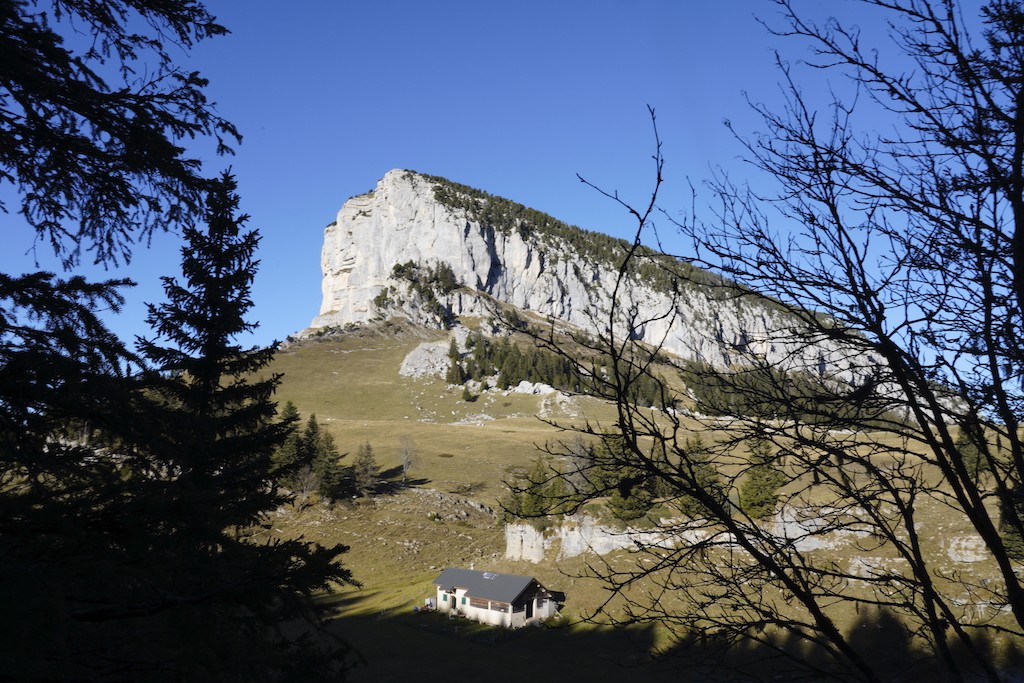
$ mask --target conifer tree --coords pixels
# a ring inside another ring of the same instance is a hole
[[[716,505],[727,505],[727,498],[721,476],[711,460],[711,452],[698,434],[685,440],[680,453],[682,457],[679,466],[686,474],[686,481],[693,484],[681,489],[678,504],[680,511],[692,517],[702,517],[708,514],[707,506],[699,500],[698,493],[707,496],[714,500]]]
[[[155,365],[138,400],[142,417],[136,421],[135,451],[152,464],[137,481],[139,516],[154,534],[146,550],[149,587],[154,596],[145,607],[150,614],[174,610],[164,624],[166,642],[181,659],[173,660],[177,675],[187,678],[253,672],[254,679],[268,678],[267,671],[285,671],[301,658],[306,678],[335,676],[342,665],[336,655],[303,645],[282,632],[284,623],[319,612],[311,596],[332,582],[351,583],[351,575],[334,560],[345,546],[326,548],[298,541],[257,540],[254,531],[265,515],[287,500],[273,484],[273,455],[293,431],[293,423],[275,419],[277,405],[271,400],[280,376],[258,377],[277,347],[243,349],[234,339],[256,326],[244,318],[251,306],[250,287],[259,262],[253,257],[259,241],[257,232],[243,229],[247,216],[236,216],[238,202],[233,178],[226,174],[212,184],[207,203],[207,229],[186,228],[182,259],[184,282],[164,277],[167,303],[150,307],[148,319],[158,340],[139,340],[140,352]]]
[[[446,383],[453,385],[458,385],[463,383],[465,379],[465,374],[460,362],[461,356],[455,339],[452,339],[447,354],[449,361],[449,368],[446,374]]]
[[[137,622],[112,634],[107,627],[126,615],[156,612],[179,595],[146,578],[150,547],[161,542],[162,529],[140,510],[145,480],[158,468],[133,450],[130,437],[138,361],[100,320],[103,312],[119,312],[125,280],[90,283],[78,276],[61,278],[43,272],[17,276],[0,273],[0,599],[6,626],[0,658],[0,676],[12,680],[155,680],[154,671],[129,647],[140,628]],[[171,229],[201,216],[206,183],[197,160],[188,156],[181,141],[208,137],[222,153],[238,135],[233,125],[218,116],[199,71],[178,61],[202,40],[228,32],[200,2],[182,0],[45,3],[17,0],[0,3],[4,58],[0,59],[0,184],[3,188],[0,211],[14,210],[66,267],[79,263],[83,254],[103,266],[118,265],[155,231]]]
[[[292,426],[275,420],[276,405],[271,399],[281,376],[248,379],[269,364],[277,347],[243,349],[234,338],[255,328],[244,316],[251,306],[250,288],[258,263],[254,257],[259,238],[256,231],[242,231],[246,216],[235,217],[238,200],[233,179],[225,174],[210,192],[207,209],[208,229],[186,228],[182,259],[183,283],[172,277],[162,278],[168,302],[150,306],[147,321],[157,334],[157,340],[140,339],[139,350],[158,369],[146,379],[164,441],[144,444],[152,450],[152,457],[174,475],[179,519],[189,527],[181,532],[196,534],[195,540],[219,538],[224,528],[248,526],[279,501],[281,496],[269,485],[273,451],[286,441]],[[208,499],[189,494],[210,489],[234,498],[207,509]]]
[[[646,487],[638,486],[626,486],[616,489],[608,499],[608,507],[617,518],[623,521],[630,521],[641,518],[652,508],[654,503],[652,495]]]
[[[300,443],[301,461],[310,468],[319,494],[326,499],[333,499],[340,495],[344,478],[344,472],[339,462],[340,456],[331,434],[321,429],[315,415],[310,415]]]
[[[57,2],[5,0],[0,6],[4,58],[0,59],[0,182],[2,211],[15,210],[66,265],[77,263],[84,252],[107,266],[131,258],[132,248],[157,230],[164,231],[201,214],[206,179],[201,176],[199,161],[186,153],[184,142],[202,137],[216,142],[218,154],[229,151],[228,145],[241,139],[234,125],[219,116],[206,90],[207,81],[185,57],[200,41],[229,33],[203,4],[195,0],[64,0]]]
[[[92,654],[108,654],[87,636],[94,628],[77,617],[99,600],[112,599],[107,585],[116,584],[114,569],[123,562],[123,542],[111,543],[109,529],[123,516],[129,482],[123,475],[121,460],[104,449],[96,433],[116,428],[124,419],[129,388],[126,381],[132,356],[97,316],[97,310],[120,307],[119,282],[89,284],[79,277],[60,279],[46,272],[13,277],[0,274],[0,549],[0,599],[4,626],[0,648],[0,676],[14,680],[61,679],[83,674],[78,664],[88,661],[89,675],[98,678],[106,669]]]
[[[296,426],[300,418],[297,407],[289,400],[280,413],[280,420],[289,424],[292,428],[284,441],[274,452],[272,459],[274,475],[278,482],[290,489],[294,489],[296,471],[301,467],[300,458],[300,448],[301,436]]]
[[[354,487],[359,495],[366,496],[373,492],[380,482],[380,471],[374,456],[372,447],[367,441],[359,446],[352,467],[352,475]]]
[[[274,477],[278,483],[303,500],[311,493],[316,492],[323,498],[331,499],[339,495],[345,478],[343,469],[339,462],[341,458],[332,436],[321,428],[315,414],[311,414],[302,430],[292,429],[281,446],[275,450],[272,457]],[[291,425],[299,421],[298,409],[289,400],[282,411],[280,421]]]
[[[543,458],[538,457],[525,475],[527,486],[522,495],[520,512],[521,516],[528,519],[541,517],[547,514],[551,504],[547,495],[548,483],[552,476],[548,464]]]
[[[786,482],[785,474],[773,464],[770,444],[765,441],[757,441],[751,449],[750,466],[747,470],[745,478],[739,489],[740,508],[753,519],[763,519],[773,515],[778,501],[778,491]]]

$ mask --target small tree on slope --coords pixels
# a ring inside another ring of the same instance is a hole
[[[372,447],[367,441],[359,446],[351,467],[353,484],[359,496],[368,496],[376,489],[380,482],[380,470],[375,458]]]

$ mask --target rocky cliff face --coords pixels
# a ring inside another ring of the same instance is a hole
[[[602,525],[598,520],[583,513],[562,518],[558,523],[542,532],[527,523],[512,523],[505,526],[506,547],[505,558],[536,563],[552,558],[560,560],[586,554],[604,555],[620,549],[631,549],[637,546],[670,548],[696,544],[706,539],[709,532],[699,524],[690,527],[682,520],[661,519],[661,530],[649,531],[632,528],[615,528]],[[784,506],[766,523],[770,533],[785,538],[800,552],[854,548],[870,535],[868,531],[854,527],[823,532],[831,523],[821,518],[819,514],[830,515],[835,511],[830,508],[800,508]],[[976,534],[957,531],[942,538],[939,545],[953,564],[978,563],[988,560],[982,539]],[[851,575],[869,577],[905,560],[872,556],[856,552],[847,567]]]
[[[463,315],[485,315],[484,296],[595,332],[605,327],[617,270],[615,256],[622,253],[622,244],[608,237],[566,226],[542,214],[454,183],[408,171],[394,170],[384,176],[371,193],[349,198],[325,233],[322,255],[322,306],[311,327],[343,326],[396,315],[424,324],[441,324]],[[723,367],[738,361],[739,354],[753,351],[786,368],[798,365],[820,372],[837,373],[853,380],[856,373],[835,349],[825,344],[807,349],[788,340],[787,328],[793,323],[779,308],[754,301],[717,298],[713,289],[686,282],[675,299],[667,294],[672,284],[640,275],[621,294],[622,309],[635,311],[627,333],[684,357]]]

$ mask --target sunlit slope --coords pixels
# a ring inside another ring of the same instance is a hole
[[[409,476],[419,485],[467,495],[492,505],[501,494],[501,482],[510,466],[526,465],[540,455],[537,446],[567,436],[545,420],[571,425],[582,423],[583,419],[612,421],[612,408],[593,399],[492,390],[478,394],[472,402],[464,400],[462,387],[448,386],[441,377],[404,377],[399,371],[404,359],[422,343],[447,339],[447,333],[405,327],[395,336],[382,335],[379,330],[345,333],[292,343],[279,352],[270,370],[284,375],[276,397],[281,405],[291,400],[305,418],[312,413],[333,434],[341,453],[353,453],[361,442],[369,442],[385,474],[399,466],[399,447],[404,436],[413,439],[418,456]]]

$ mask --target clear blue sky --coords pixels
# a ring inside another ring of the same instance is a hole
[[[209,93],[220,113],[237,124],[245,138],[234,157],[206,158],[210,175],[231,166],[238,179],[242,207],[263,237],[252,317],[262,324],[253,341],[263,344],[303,329],[319,311],[321,234],[347,197],[368,191],[389,168],[406,168],[446,177],[509,198],[585,228],[626,236],[631,226],[621,209],[578,182],[578,173],[638,204],[646,199],[651,188],[653,140],[646,106],[655,107],[667,164],[661,204],[670,210],[689,206],[687,179],[698,185],[716,166],[742,178],[748,170],[736,161],[742,150],[722,124],[727,117],[745,132],[758,128],[743,98],[773,102],[779,98],[773,48],[795,61],[805,54],[803,44],[771,37],[754,16],[773,22],[778,9],[768,0],[525,0],[507,2],[394,0],[390,2],[306,0],[286,4],[269,0],[211,0],[206,3],[233,34],[201,44],[186,60],[210,79]],[[147,334],[142,301],[161,302],[160,275],[178,275],[180,244],[175,236],[157,236],[149,250],[139,249],[131,266],[112,273],[139,281],[124,313],[110,324],[123,335]],[[831,14],[879,31],[879,14],[842,0],[805,0],[797,3],[820,17]],[[13,229],[0,259],[0,271],[33,270],[30,233]]]

